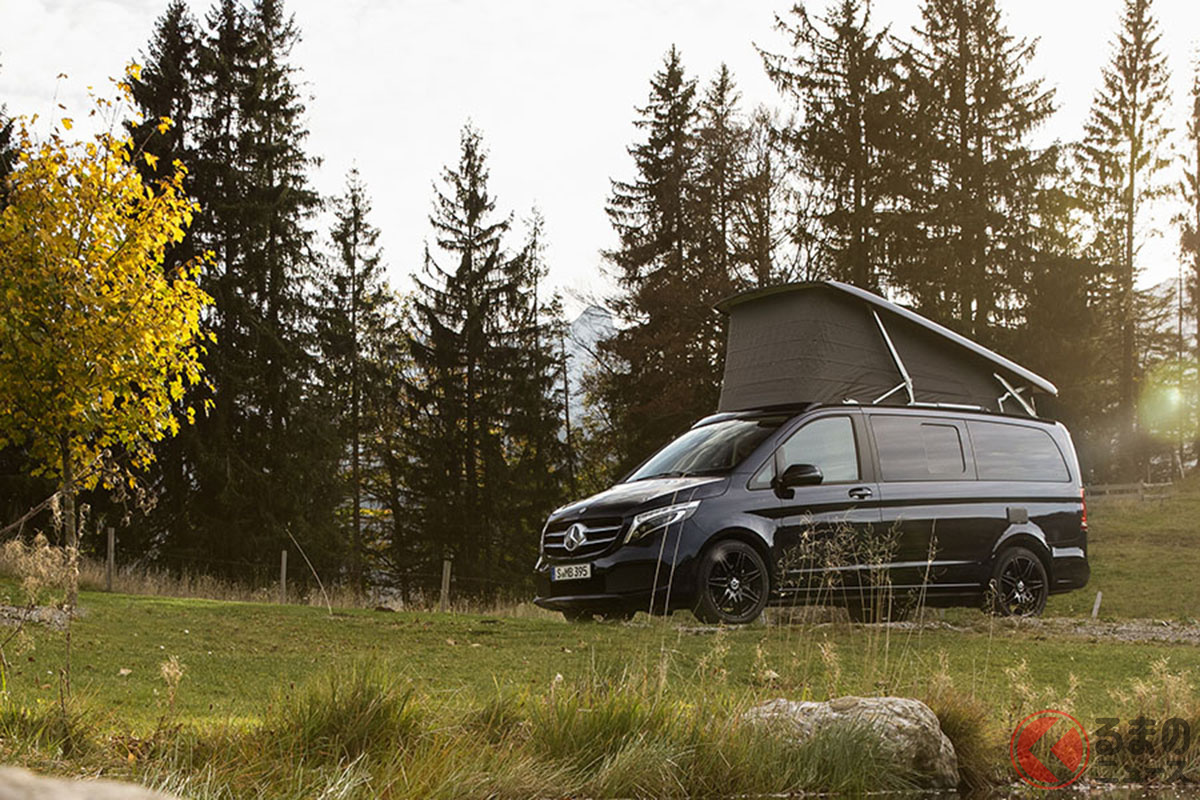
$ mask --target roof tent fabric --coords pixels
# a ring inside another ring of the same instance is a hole
[[[1026,403],[1036,393],[1057,394],[1055,385],[1009,360],[921,316],[856,287],[832,281],[789,285],[746,293],[723,301],[717,308],[729,316],[725,370],[719,407],[721,411],[747,410],[807,402],[836,403],[844,402],[906,404],[911,401],[906,377],[911,382],[912,402],[972,405],[996,411],[1023,413],[1023,405],[1009,396],[1009,387],[1018,391]]]

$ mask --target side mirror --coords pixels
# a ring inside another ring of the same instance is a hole
[[[773,483],[775,489],[779,492],[786,492],[794,487],[816,485],[822,483],[823,475],[819,467],[811,464],[792,464],[786,468],[782,475],[777,476]]]

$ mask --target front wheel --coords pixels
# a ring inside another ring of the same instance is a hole
[[[709,623],[744,624],[751,622],[761,614],[766,604],[770,587],[769,574],[764,560],[752,546],[738,540],[727,540],[718,543],[705,552],[698,569],[698,596],[693,611],[701,621]]]
[[[989,605],[992,612],[1002,616],[1017,616],[1028,617],[1039,616],[1046,605],[1049,583],[1045,567],[1041,559],[1030,550],[1020,547],[1012,547],[1002,551],[995,562],[992,579],[989,589]]]

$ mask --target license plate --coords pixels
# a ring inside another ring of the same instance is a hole
[[[558,566],[552,568],[552,579],[556,581],[586,579],[591,577],[591,563],[582,564]]]

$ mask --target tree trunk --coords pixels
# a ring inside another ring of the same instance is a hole
[[[356,593],[363,592],[361,509],[361,444],[360,440],[361,422],[360,345],[361,334],[359,322],[358,240],[359,236],[358,219],[356,215],[351,238],[351,322],[352,344],[351,369],[352,389],[352,434],[353,526],[353,534],[351,560],[351,580]],[[357,203],[354,211],[358,215]]]
[[[356,592],[361,592],[363,588],[362,569],[361,495],[360,430],[357,377],[355,378],[354,394],[353,429],[353,462],[352,466],[353,494],[353,535],[351,561],[352,581]]]
[[[1127,440],[1126,456],[1134,466],[1133,473],[1140,471],[1141,461],[1140,454],[1132,449],[1136,441],[1137,419],[1135,389],[1136,352],[1135,345],[1134,293],[1135,289],[1134,251],[1135,220],[1138,207],[1136,189],[1136,167],[1140,153],[1136,143],[1131,143],[1129,158],[1129,182],[1125,204],[1123,268],[1122,280],[1120,401]],[[1137,96],[1135,92],[1133,100],[1136,109]]]
[[[76,565],[78,548],[75,505],[75,481],[73,461],[70,450],[70,438],[63,435],[60,439],[60,452],[62,464],[61,486],[62,500],[62,515],[65,532],[65,542],[69,563],[66,605],[70,609],[75,607],[77,599],[77,576]]]

